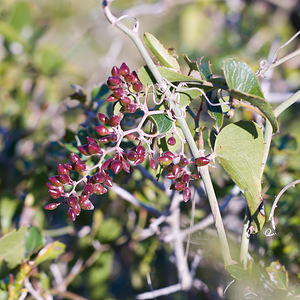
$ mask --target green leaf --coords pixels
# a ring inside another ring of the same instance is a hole
[[[156,115],[152,115],[149,117],[154,123],[158,132],[161,134],[163,134],[169,131],[172,127],[173,122],[164,114],[158,114]]]
[[[248,121],[238,121],[240,122],[230,124],[224,127],[216,138],[214,150],[220,162],[232,179],[244,193],[249,207],[256,231],[260,230],[264,224],[265,218],[264,212],[261,208],[261,187],[260,176],[262,165],[264,146],[263,134],[261,128],[256,123]]]
[[[29,44],[23,39],[19,33],[13,26],[8,23],[7,23],[0,21],[0,34],[4,36],[4,38],[11,42],[17,42],[21,44],[24,48],[28,50],[29,48]]]
[[[64,63],[64,59],[59,55],[59,51],[56,47],[50,46],[46,47],[44,46],[36,51],[34,57],[34,61],[38,68],[48,76],[52,76],[56,74],[63,65]]]
[[[2,234],[6,233],[9,231],[12,221],[12,219],[15,213],[19,202],[17,199],[5,196],[1,198],[0,205],[0,218]]]
[[[210,62],[201,63],[201,61],[200,59],[197,63],[198,67],[200,73],[203,77],[204,78],[208,80],[213,76],[211,68],[211,66]]]
[[[177,61],[173,56],[169,54],[168,50],[164,47],[158,39],[151,34],[149,33],[145,33],[144,35],[144,39],[145,43],[149,49],[161,64],[162,65],[176,70],[180,70],[180,67]]]
[[[23,1],[18,1],[15,6],[9,22],[15,29],[19,31],[27,25],[30,25],[32,22],[32,16],[31,14],[29,5]]]
[[[96,236],[99,241],[103,243],[111,242],[115,240],[121,235],[122,231],[122,227],[120,223],[115,219],[111,218],[104,220],[101,224],[98,231],[97,236]]]
[[[20,227],[18,231],[13,231],[7,234],[3,237],[0,240],[0,260],[4,259],[7,263],[9,268],[13,268],[19,264],[20,264],[23,259],[24,259],[25,253],[25,246],[24,248],[25,240],[25,236],[28,230],[24,227]]]
[[[158,67],[158,70],[162,76],[172,83],[177,82],[186,82],[196,87],[201,88],[205,91],[209,91],[215,89],[214,84],[211,82],[206,81],[198,79],[195,78],[190,76],[184,75],[175,71],[172,70],[165,67]],[[145,85],[150,85],[154,83],[155,84],[156,82],[151,73],[151,72],[147,66],[143,66],[145,67],[141,67],[138,71],[138,76],[141,82]]]
[[[208,114],[216,121],[214,126],[218,133],[221,128],[223,124],[224,116],[221,106],[214,106],[207,103]],[[217,92],[215,91],[213,91],[208,94],[211,94],[210,101],[215,104],[216,103],[220,103],[217,97]]]
[[[34,226],[30,228],[26,237],[26,242],[25,244],[26,250],[29,256],[43,246],[43,242],[41,233],[39,229],[36,227]]]
[[[56,241],[52,243],[45,246],[38,254],[35,260],[36,265],[38,265],[47,260],[52,260],[56,258],[60,255],[65,251],[65,244],[64,244],[60,242]]]
[[[266,268],[267,273],[268,272],[270,279],[271,280],[273,284],[275,284],[277,288],[282,289],[287,289],[288,287],[288,273],[283,265],[280,264],[279,261],[275,261],[271,263],[269,267]]]
[[[245,63],[241,61],[234,59],[229,59],[224,62],[224,73],[227,84],[229,88],[229,91],[232,97],[241,100],[245,100],[259,109],[270,122],[273,128],[274,133],[278,131],[278,123],[271,106],[265,99],[260,87],[258,80],[251,68]]]
[[[234,278],[238,280],[240,280],[244,279],[247,275],[247,271],[245,271],[241,265],[235,264],[233,265],[228,265],[227,264],[226,269],[230,275]]]

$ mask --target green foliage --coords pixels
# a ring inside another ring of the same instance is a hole
[[[178,71],[180,70],[180,67],[177,61],[173,56],[169,54],[168,50],[162,45],[160,41],[151,34],[149,33],[145,33],[144,35],[144,39],[145,43],[150,50],[156,58],[161,64],[163,66],[167,67],[172,68]]]
[[[13,231],[5,235],[5,236],[0,239],[0,257],[1,261],[4,260],[7,262],[9,268],[13,268],[19,264],[20,264],[23,259],[24,259],[25,253],[25,238],[27,230],[23,227],[22,227],[17,231]]]
[[[251,215],[255,223],[256,232],[261,229],[265,221],[265,217],[261,203],[262,202],[260,177],[262,165],[262,161],[264,149],[264,143],[262,130],[256,123],[247,121],[239,121],[239,122],[228,125],[222,129],[220,133],[217,135],[214,147],[214,151],[222,165],[232,179],[244,193],[250,210]]]
[[[261,111],[270,122],[272,124],[273,130],[276,133],[278,130],[278,124],[275,116],[271,106],[264,98],[257,78],[254,73],[248,65],[241,61],[234,59],[230,59],[225,61],[224,66],[224,75],[229,88],[229,91],[232,97],[242,100],[246,100],[247,101],[261,110]]]

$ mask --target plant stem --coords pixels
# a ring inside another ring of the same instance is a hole
[[[248,252],[250,235],[248,231],[248,230],[250,223],[249,211],[247,207],[245,214],[245,219],[242,234],[241,240],[240,257],[240,261],[243,266],[243,267],[246,271],[247,267],[247,264]]]
[[[167,84],[158,70],[144,46],[141,40],[136,32],[128,28],[112,15],[109,9],[107,1],[103,1],[103,6],[104,12],[110,23],[114,25],[126,34],[132,40],[146,63],[157,83],[159,89],[165,93],[167,99],[169,99],[170,106],[173,111],[176,118],[194,157],[195,158],[199,157],[200,153],[194,140],[192,134],[180,109],[177,103],[172,100],[172,94]],[[200,174],[206,189],[216,228],[221,245],[223,259],[224,259],[225,266],[232,264],[232,260],[229,247],[224,228],[217,200],[210,176],[209,171],[207,166],[199,168]]]

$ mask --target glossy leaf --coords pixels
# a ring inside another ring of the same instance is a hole
[[[264,147],[264,143],[262,130],[256,123],[248,121],[238,121],[240,122],[230,124],[223,128],[216,138],[214,150],[220,162],[232,179],[244,193],[249,207],[256,231],[261,229],[265,221],[264,211],[260,209],[261,201],[261,186],[260,177]]]
[[[278,131],[278,124],[272,108],[270,104],[265,100],[262,92],[257,78],[251,68],[245,63],[241,61],[234,59],[229,59],[224,62],[224,73],[227,84],[229,88],[229,91],[232,97],[241,100],[246,100],[251,104],[259,109],[270,122],[273,128],[274,133]]]
[[[18,231],[13,231],[9,233],[0,239],[0,260],[4,259],[7,263],[9,267],[9,268],[13,268],[19,264],[20,264],[23,259],[24,259],[25,253],[25,236],[28,230],[24,227],[20,227]]]
[[[149,33],[145,33],[144,35],[144,39],[145,43],[149,49],[156,58],[161,64],[162,65],[176,70],[180,70],[180,67],[177,61],[168,51],[161,43],[158,39],[151,34]]]
[[[158,132],[161,134],[168,132],[172,127],[173,122],[164,114],[157,114],[159,115],[154,115],[150,116],[150,118],[154,123]]]

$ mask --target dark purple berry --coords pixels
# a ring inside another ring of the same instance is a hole
[[[120,119],[117,115],[114,115],[110,118],[109,123],[110,125],[114,127],[119,125],[120,123]]]
[[[61,192],[57,189],[51,189],[48,191],[51,197],[51,198],[55,199],[59,199],[57,198],[61,197]]]
[[[127,173],[130,173],[130,164],[127,162],[129,161],[123,160],[122,161],[123,170]]]
[[[81,145],[83,146],[79,146],[77,147],[80,152],[84,155],[88,156],[89,155],[88,150],[88,146],[86,145]]]
[[[125,107],[126,112],[130,113],[134,113],[136,111],[137,107],[137,105],[132,103],[129,103],[126,108]]]
[[[117,66],[113,66],[112,71],[111,69],[111,74],[114,76],[120,76],[120,71],[118,67]]]
[[[174,136],[171,136],[167,141],[168,145],[171,145],[172,146],[176,144],[176,138],[175,140]]]
[[[112,86],[116,86],[122,83],[122,81],[120,77],[116,76],[110,76],[107,81],[107,83],[109,87]]]
[[[84,193],[88,195],[92,194],[94,192],[94,188],[92,184],[86,184],[84,187]]]
[[[195,164],[198,166],[204,166],[208,164],[209,164],[210,160],[208,158],[204,157],[200,157],[195,160]]]
[[[112,95],[108,96],[109,97],[105,100],[108,102],[115,102],[119,100],[120,99],[116,98]]]
[[[68,215],[72,221],[75,221],[76,219],[76,214],[72,208],[71,207],[68,211]]]
[[[111,177],[108,175],[105,176],[104,184],[108,186],[108,187],[112,187],[113,183]]]
[[[139,81],[138,81],[134,83],[133,86],[133,90],[138,93],[142,91],[143,87],[143,84]]]
[[[121,100],[121,103],[125,106],[129,105],[131,103],[131,99],[127,97],[123,97]]]
[[[150,167],[154,170],[156,170],[156,164],[154,159],[152,157],[150,160]]]
[[[173,159],[173,158],[167,155],[163,156],[162,156],[158,158],[158,162],[162,165],[166,166],[172,163]]]
[[[122,88],[118,88],[114,90],[113,95],[116,99],[118,99],[122,98],[123,94],[124,94],[124,90]]]
[[[113,162],[112,160],[110,167],[114,174],[118,174],[121,170],[123,166],[121,161],[119,160],[114,160]]]
[[[126,63],[122,63],[122,64],[120,68],[120,72],[122,76],[125,76],[130,73],[130,70]]]
[[[63,174],[68,175],[69,175],[69,171],[66,167],[61,164],[58,164],[58,174],[63,175]]]
[[[187,202],[190,198],[191,196],[191,192],[189,188],[187,187],[186,187],[183,192],[183,198],[184,202]]]
[[[102,170],[106,170],[110,167],[111,163],[113,160],[114,159],[110,158],[106,160],[102,165]]]
[[[53,185],[57,186],[61,186],[62,184],[59,179],[59,176],[52,176],[54,177],[50,177],[49,180]]]
[[[57,208],[61,203],[51,203],[45,206],[46,211],[47,210],[53,210]]]
[[[74,195],[70,195],[67,200],[67,202],[70,207],[74,207],[78,202],[78,198]]]
[[[107,189],[102,185],[100,183],[96,183],[96,185],[95,183],[93,187],[94,189],[94,193],[98,194],[96,195],[101,195],[105,193],[107,193]]]
[[[105,176],[101,173],[97,172],[99,173],[95,173],[92,178],[93,178],[93,181],[97,183],[103,183],[105,178]]]
[[[129,151],[126,155],[127,159],[131,161],[135,161],[138,157],[138,154],[134,151],[133,150]]]
[[[100,122],[107,124],[108,123],[108,119],[107,116],[101,113],[98,113],[98,118]]]
[[[101,136],[105,136],[109,134],[109,129],[103,125],[99,125],[101,126],[96,126],[95,129],[97,133]]]
[[[75,171],[80,173],[86,170],[86,166],[84,162],[80,161],[76,162],[74,165],[74,169]]]

